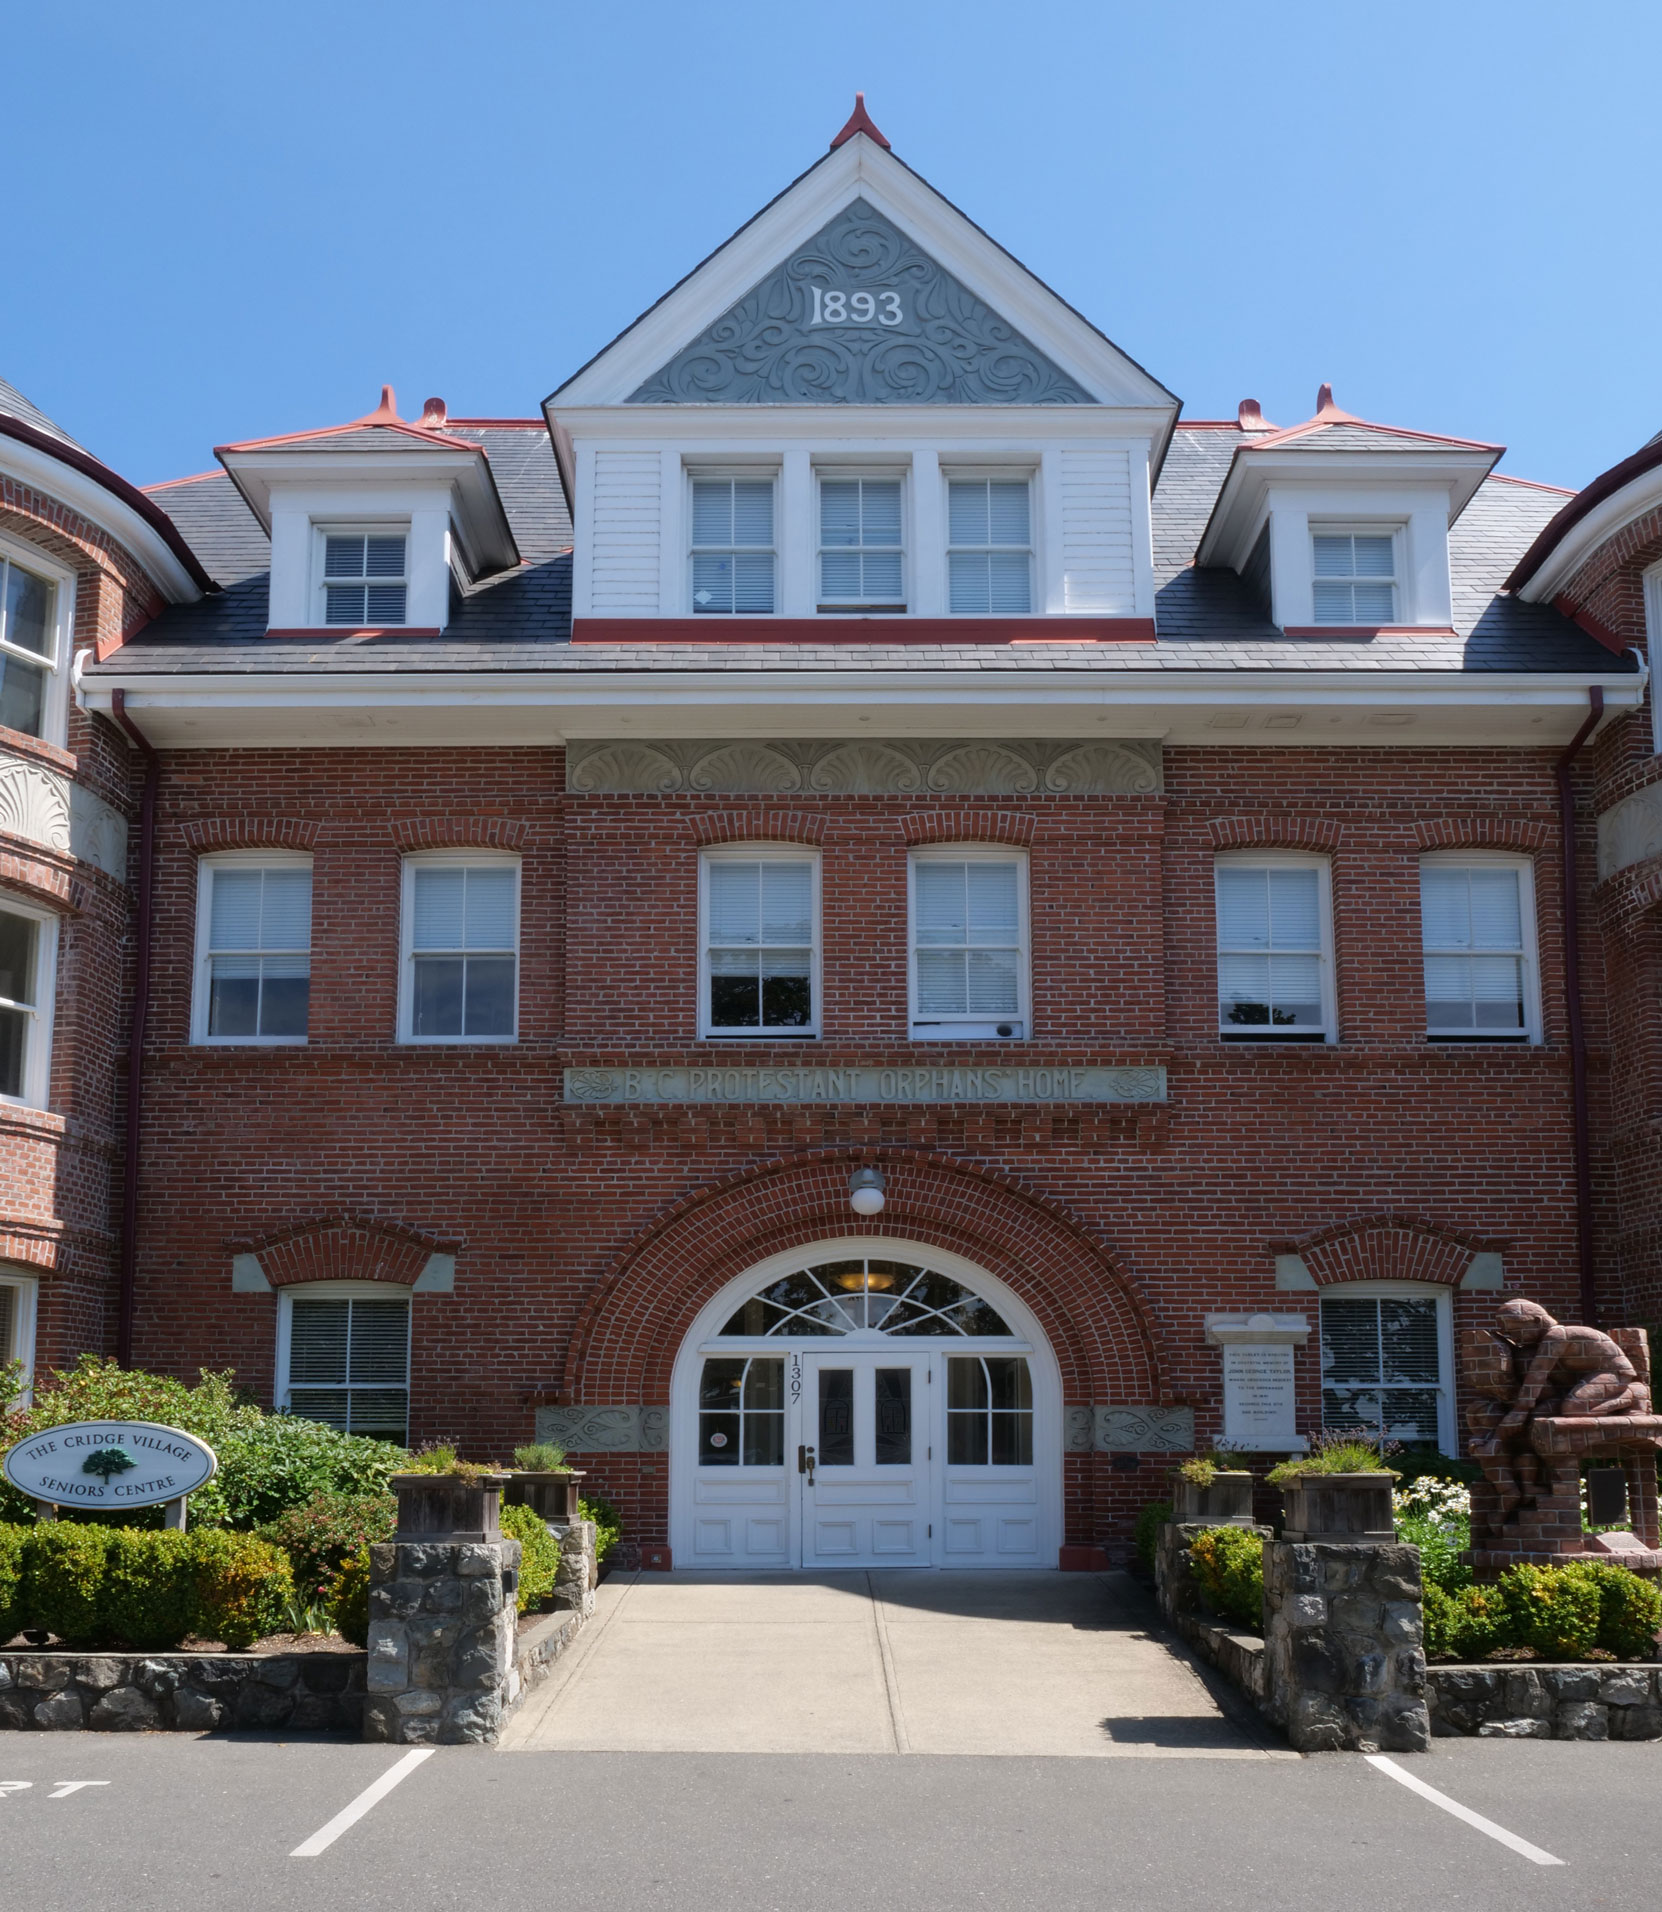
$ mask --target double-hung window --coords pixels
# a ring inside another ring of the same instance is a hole
[[[312,874],[310,859],[249,853],[201,859],[199,873],[194,1040],[211,1043],[299,1043],[307,1039],[309,1006]]]
[[[1030,1021],[1026,858],[1004,850],[950,847],[914,852],[911,858],[911,1034],[916,1039],[1025,1039]]]
[[[1402,1288],[1394,1291],[1324,1291],[1320,1300],[1322,1419],[1327,1430],[1366,1432],[1378,1440],[1439,1446],[1454,1435],[1447,1378],[1452,1364],[1447,1294]]]
[[[277,1403],[279,1411],[318,1421],[342,1431],[405,1444],[408,1440],[411,1309],[408,1291],[385,1284],[320,1282],[280,1291]]]
[[[1329,877],[1326,860],[1289,855],[1235,859],[1219,857],[1215,866],[1219,1034],[1225,1039],[1331,1041],[1335,1036]]]
[[[1468,855],[1428,857],[1421,862],[1421,914],[1427,1035],[1435,1040],[1538,1040],[1539,1019],[1531,863],[1523,857]]]
[[[795,849],[761,849],[749,845],[702,854],[700,872],[700,1035],[704,1037],[802,1037],[818,1035],[818,859]]]
[[[901,613],[906,610],[902,516],[902,482],[899,477],[844,477],[821,474],[819,481],[819,610],[839,612],[857,611]]]
[[[696,478],[692,480],[691,597],[694,614],[763,615],[775,611],[775,579],[774,482],[772,478]]]
[[[13,1361],[21,1364],[26,1389],[32,1375],[34,1360],[35,1327],[38,1278],[22,1268],[0,1265],[0,1368]],[[25,1392],[22,1404],[27,1404],[29,1396]]]
[[[0,726],[50,741],[61,742],[63,722],[63,642],[60,628],[69,587],[26,558],[21,561],[4,548],[0,548]]]
[[[321,608],[324,625],[363,627],[401,626],[407,622],[408,572],[408,534],[403,528],[367,529],[324,527],[319,532],[322,547]]]
[[[1370,627],[1389,624],[1396,620],[1396,537],[1389,531],[1345,532],[1320,530],[1313,532],[1313,621],[1319,625]]]
[[[56,917],[17,905],[8,898],[0,908],[0,1100],[44,1108],[48,1098],[50,1033],[55,971],[57,924]]]
[[[519,866],[517,858],[498,856],[487,859],[421,855],[405,858],[404,875],[401,1037],[410,1042],[513,1041],[517,1032],[517,965],[519,914]]]
[[[951,479],[948,486],[948,562],[949,612],[956,614],[1028,614],[1032,607],[1031,487],[1028,479]]]

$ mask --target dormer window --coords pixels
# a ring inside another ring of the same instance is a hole
[[[1029,614],[1032,608],[1030,483],[1025,479],[952,479],[948,485],[949,607],[953,614]]]
[[[907,608],[903,580],[902,487],[899,477],[821,477],[819,488],[820,520],[820,611],[904,613]]]
[[[694,614],[771,614],[775,608],[774,480],[770,477],[740,479],[697,477],[692,482],[691,596]]]
[[[1313,531],[1313,612],[1316,625],[1371,627],[1393,624],[1397,619],[1396,592],[1395,535],[1389,531],[1334,531]]]
[[[404,625],[407,620],[408,574],[407,570],[408,534],[403,530],[362,530],[328,527],[320,532],[323,549],[321,592],[323,624],[334,626],[375,627]]]

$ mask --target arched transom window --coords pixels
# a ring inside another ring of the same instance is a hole
[[[829,1337],[874,1331],[887,1335],[918,1337],[1012,1337],[1012,1330],[991,1304],[956,1280],[915,1263],[864,1257],[813,1264],[775,1279],[740,1305],[721,1330],[722,1337]]]

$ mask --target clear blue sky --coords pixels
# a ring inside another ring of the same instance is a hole
[[[1511,473],[1576,486],[1662,428],[1662,245],[1658,245],[1662,8],[1616,0],[1409,0],[1282,5],[1281,0],[839,0],[836,5],[317,0],[13,3],[5,23],[6,293],[0,312],[0,371],[98,454],[141,483],[206,468],[215,442],[335,422],[368,410],[391,381],[407,416],[437,393],[459,414],[522,415],[826,148],[859,87],[896,151],[1182,397],[1189,417],[1227,416],[1249,394],[1279,423],[1309,416],[1320,379],[1360,415],[1506,443]]]

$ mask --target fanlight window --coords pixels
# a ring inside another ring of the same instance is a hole
[[[801,1269],[778,1279],[744,1302],[721,1330],[722,1336],[840,1336],[871,1329],[893,1336],[1010,1337],[1012,1330],[988,1302],[952,1278],[914,1264],[856,1257]]]

